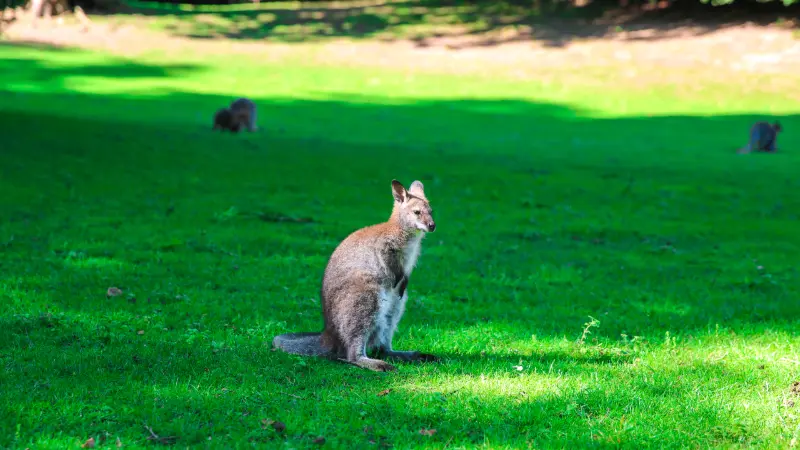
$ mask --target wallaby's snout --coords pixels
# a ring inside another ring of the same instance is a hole
[[[412,223],[411,227],[424,232],[433,232],[436,226],[430,210],[429,206],[426,204],[417,209],[413,209],[413,216],[409,219]]]
[[[429,207],[427,205],[423,205],[426,207],[419,207],[419,209],[413,209],[412,216],[408,219],[411,222],[410,227],[425,232],[433,232],[436,226]]]

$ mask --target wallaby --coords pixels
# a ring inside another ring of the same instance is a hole
[[[236,119],[232,111],[228,108],[222,108],[215,113],[214,118],[213,130],[219,129],[223,131],[230,131],[234,133],[238,132],[240,128],[240,123]]]
[[[256,106],[254,102],[247,98],[239,98],[231,103],[230,108],[236,117],[237,122],[251,132],[257,130],[256,121]]]
[[[772,124],[762,121],[754,124],[751,128],[749,141],[747,145],[739,150],[740,154],[748,153],[755,151],[773,152],[777,151],[776,144],[778,133],[782,131],[782,125],[777,121]]]
[[[435,226],[430,205],[425,195],[423,183],[414,180],[407,191],[399,181],[391,182],[394,202],[389,221],[360,229],[352,233],[339,244],[330,257],[323,276],[321,294],[324,328],[321,333],[292,333],[275,336],[272,346],[294,354],[335,358],[375,371],[395,371],[396,367],[382,360],[368,357],[367,352],[376,348],[379,354],[405,361],[438,361],[437,356],[413,351],[393,350],[392,341],[397,325],[405,310],[408,282],[420,252],[421,242],[426,233],[434,231]]]

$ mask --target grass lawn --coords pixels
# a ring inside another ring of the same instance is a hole
[[[625,67],[562,71],[546,78],[430,73],[318,63],[312,45],[290,56],[237,59],[222,55],[143,53],[127,60],[107,53],[2,44],[0,52],[0,334],[0,448],[75,448],[92,436],[100,448],[139,448],[174,442],[177,448],[310,448],[788,448],[800,437],[800,381],[799,191],[800,119],[797,104],[753,75],[697,78],[690,84],[640,84],[622,79]],[[349,232],[389,217],[392,179],[424,181],[438,228],[426,238],[394,347],[439,354],[443,364],[398,364],[398,373],[372,373],[351,366],[270,351],[274,334],[322,329],[318,292],[327,256]],[[211,133],[211,114],[240,94],[258,100],[261,132],[235,135]],[[776,155],[737,155],[752,119],[777,114],[785,126]],[[108,287],[121,288],[123,295],[107,298]]]

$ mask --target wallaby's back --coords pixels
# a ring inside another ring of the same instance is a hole
[[[746,147],[740,149],[739,153],[760,152],[774,152],[777,150],[776,145],[778,133],[782,131],[782,125],[777,121],[771,124],[764,121],[754,123],[750,130],[750,134],[748,143]]]

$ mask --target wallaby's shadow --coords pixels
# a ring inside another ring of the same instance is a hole
[[[497,354],[489,352],[453,353],[446,352],[435,354],[441,358],[441,364],[445,366],[451,365],[469,370],[473,368],[482,366],[489,367],[506,367],[511,368],[518,366],[539,371],[546,371],[554,367],[562,368],[578,366],[595,365],[613,366],[630,363],[636,358],[632,352],[609,351],[587,345],[589,351],[581,352],[581,347],[576,347],[574,352],[559,351],[549,350],[545,352],[533,352],[529,354]]]

